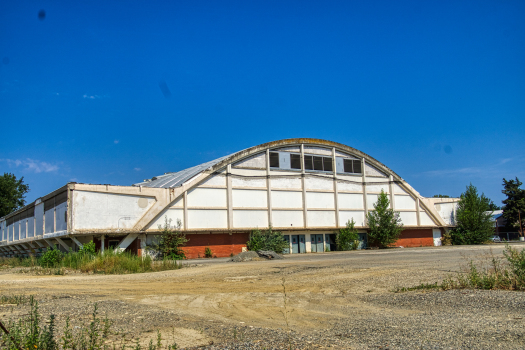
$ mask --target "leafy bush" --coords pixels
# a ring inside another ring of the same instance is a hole
[[[341,251],[356,250],[359,243],[358,238],[359,240],[359,236],[357,230],[355,227],[355,222],[353,218],[346,223],[346,228],[343,228],[336,232],[336,241],[337,249]],[[354,243],[357,241],[357,244]]]
[[[248,250],[254,251],[263,250],[268,250],[273,251],[277,253],[283,253],[284,249],[289,248],[289,243],[284,238],[282,232],[278,231],[273,231],[271,226],[267,230],[263,231],[258,229],[251,232],[249,241],[247,242],[247,246]]]
[[[211,258],[213,255],[212,251],[210,247],[205,247],[205,257],[207,258]]]
[[[83,244],[83,246],[79,249],[79,253],[84,254],[90,255],[92,256],[96,254],[95,245],[96,244],[92,241],[88,242],[90,243]]]
[[[390,202],[386,193],[382,190],[374,206],[374,210],[369,212],[367,216],[369,229],[369,236],[372,242],[382,247],[386,247],[395,243],[399,237],[403,228],[399,214],[399,213],[390,208]]]
[[[165,215],[165,222],[164,226],[159,225],[159,229],[161,232],[161,237],[146,248],[149,252],[153,251],[159,254],[159,258],[166,258],[172,260],[181,260],[186,258],[185,254],[181,247],[185,245],[188,240],[183,232],[181,232],[182,223],[178,219],[176,226],[172,228],[168,219]]]
[[[40,258],[39,260],[39,264],[43,267],[54,267],[58,266],[60,262],[61,262],[64,256],[64,254],[59,250],[58,250],[56,246],[53,246],[52,249],[48,249]]]

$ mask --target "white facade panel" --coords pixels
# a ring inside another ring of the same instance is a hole
[[[55,207],[56,213],[56,231],[68,230],[67,229],[67,216],[66,218],[67,212],[67,202],[65,202],[60,204]]]
[[[355,223],[355,226],[365,226],[365,215],[364,211],[341,211],[340,209],[339,214],[339,225],[341,226],[345,226],[347,222],[352,220],[353,219]]]
[[[242,160],[232,165],[235,167],[242,167],[251,168],[262,169],[266,169],[266,154],[267,153],[263,152]]]
[[[12,224],[8,226],[8,241],[11,242],[14,240],[14,225]]]
[[[397,194],[407,194],[407,192],[397,184],[395,182],[393,185],[394,189],[394,193]]]
[[[266,179],[262,178],[251,179],[247,178],[242,178],[232,177],[232,186],[235,187],[247,187],[266,188]]]
[[[315,177],[308,177],[306,178],[305,179],[305,188],[308,190],[324,190],[333,191],[333,179],[329,178],[323,179],[325,178]]]
[[[335,200],[334,195],[335,194],[331,193],[306,192],[306,200],[307,208],[312,209],[335,209]]]
[[[27,220],[28,219],[22,219],[24,220],[20,220],[20,239],[24,239],[26,238]]]
[[[180,197],[174,201],[171,205],[172,209],[174,207],[180,208],[183,208],[184,204],[183,198],[182,196]]]
[[[73,191],[73,230],[90,229],[119,229],[132,228],[135,224],[153,204],[156,200],[152,197],[145,197],[130,195],[125,195],[84,191]],[[46,215],[46,228],[48,223]]]
[[[338,193],[338,205],[340,210],[345,209],[364,209],[364,207],[363,194],[356,194]]]
[[[31,217],[26,220],[28,220],[27,225],[27,237],[34,237],[34,233],[35,223],[34,217]]]
[[[302,188],[301,179],[299,178],[273,178],[270,180],[271,188],[290,189],[300,189]]]
[[[417,224],[417,213],[415,212],[399,212],[401,220],[402,220],[402,224],[406,226],[416,226]]]
[[[335,227],[335,211],[307,211],[307,223],[308,227]]]
[[[188,229],[203,229],[208,228],[227,229],[227,210],[188,210]]]
[[[458,203],[437,203],[435,204],[434,205],[436,210],[446,223],[450,225],[455,225],[455,211],[457,204]]]
[[[302,192],[282,191],[271,191],[272,208],[303,208],[302,197]]]
[[[440,246],[442,245],[441,236],[441,231],[438,227],[438,229],[433,229],[433,238],[434,246]]]
[[[15,221],[13,225],[13,240],[16,241],[20,239],[20,221]]]
[[[0,241],[2,241],[6,240],[5,235],[5,221],[1,220],[3,221],[0,221]]]
[[[372,185],[367,185],[367,192],[380,192],[382,191],[386,193],[389,193],[389,184],[376,184]]]
[[[233,210],[233,224],[234,228],[248,228],[252,229],[259,228],[268,228],[268,214],[267,210]]]
[[[420,212],[420,222],[421,226],[436,226],[434,222],[428,214],[429,213],[424,212]]]
[[[188,207],[210,207],[208,208],[218,207],[223,208],[227,206],[227,189],[197,188],[188,192],[187,198],[188,200]]]
[[[183,228],[184,226],[184,210],[177,208],[170,208],[163,211],[157,218],[157,219],[148,226],[148,229],[156,229],[163,228],[166,222],[165,220],[168,219],[168,225],[173,228],[176,228],[179,219]]]
[[[272,225],[275,227],[279,227],[283,228],[288,227],[292,228],[297,227],[304,227],[303,220],[303,211],[286,211],[272,210]]]
[[[374,167],[367,163],[365,165],[366,176],[374,176],[387,177],[387,175],[378,169]]]
[[[337,184],[338,191],[358,192],[362,192],[363,191],[362,184],[360,183],[352,183],[340,181],[338,181]]]
[[[208,177],[205,181],[198,185],[201,186],[211,186],[226,187],[226,177],[222,175],[215,175]]]
[[[408,196],[400,196],[396,195],[394,196],[395,204],[395,209],[398,210],[415,210],[416,208],[416,202],[412,197]]]
[[[311,154],[328,156],[332,156],[332,149],[330,148],[326,148],[311,146],[304,146],[304,153],[307,154]]]
[[[45,222],[45,233],[51,233],[55,232],[54,229],[54,208],[52,208],[44,212]]]
[[[36,236],[40,236],[43,235],[44,215],[44,203],[40,203],[40,204],[35,205],[35,232]]]
[[[370,209],[374,209],[374,205],[375,205],[378,199],[378,195],[376,194],[367,194],[367,208]]]
[[[267,191],[261,190],[246,190],[232,189],[232,204],[234,208],[268,208],[267,199]]]
[[[271,150],[269,151],[277,151],[281,152],[281,151],[285,152],[300,153],[300,147],[296,146],[290,146],[288,147],[283,147]]]

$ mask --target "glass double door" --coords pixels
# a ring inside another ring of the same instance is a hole
[[[304,253],[306,252],[305,237],[305,235],[293,235],[291,236],[292,240],[292,252],[293,254]]]
[[[324,252],[323,235],[324,234],[311,234],[311,251],[314,252]]]

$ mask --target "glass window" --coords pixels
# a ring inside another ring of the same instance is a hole
[[[344,159],[344,170],[342,170],[346,173],[353,173],[353,160],[349,159]]]
[[[324,157],[323,160],[323,165],[324,171],[332,171],[333,169],[332,162],[332,158],[330,157]]]
[[[314,156],[313,158],[314,166],[314,170],[318,170],[322,171],[323,169],[323,157]]]
[[[301,162],[300,155],[298,154],[292,154],[290,155],[291,163],[291,168],[294,169],[301,169]]]
[[[270,152],[270,167],[280,168],[279,167],[279,153],[275,152]]]
[[[353,160],[353,172],[356,173],[362,173],[361,165],[361,161],[359,160]]]
[[[305,168],[307,170],[314,170],[313,161],[313,156],[306,155],[304,156]]]

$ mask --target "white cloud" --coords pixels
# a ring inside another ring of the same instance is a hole
[[[20,166],[24,167],[24,170],[36,173],[47,172],[55,172],[60,168],[55,164],[51,164],[47,162],[26,158],[25,160],[21,160],[17,159],[16,160],[8,159],[0,159],[0,161],[5,161],[11,167],[20,167]]]
[[[118,144],[119,142],[119,140],[114,140],[114,144]]]
[[[133,169],[136,171],[141,171],[142,169],[137,167]]]

